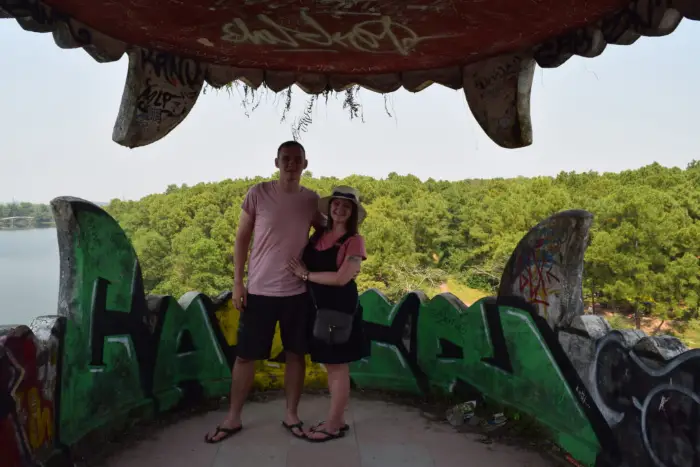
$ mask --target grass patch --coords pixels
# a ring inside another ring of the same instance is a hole
[[[477,289],[471,288],[450,277],[446,282],[448,289],[448,291],[457,297],[463,302],[470,305],[482,298],[493,295],[492,293]],[[431,297],[440,293],[441,292],[439,288],[435,288],[430,291],[431,293]]]
[[[635,327],[633,320],[621,314],[612,314],[605,317],[607,321],[613,329],[618,330],[634,329]]]
[[[690,348],[700,348],[700,320],[694,319],[688,320],[683,320],[665,321],[670,326],[659,332],[655,332],[644,329],[649,335],[670,335],[677,338]],[[614,330],[620,330],[635,329],[635,326],[633,317],[624,315],[619,313],[614,313],[610,314],[606,314],[605,318]]]
[[[682,321],[675,321],[672,328],[668,333],[668,334],[678,338],[686,345],[690,348],[700,348],[700,321],[693,319],[694,320]]]

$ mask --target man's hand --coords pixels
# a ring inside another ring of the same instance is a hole
[[[241,312],[244,311],[247,304],[247,289],[243,283],[235,283],[232,298],[232,302],[234,307]]]

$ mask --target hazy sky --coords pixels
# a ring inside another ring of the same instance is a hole
[[[390,172],[451,180],[473,178],[554,175],[561,171],[618,171],[658,161],[664,165],[685,167],[692,159],[700,159],[700,128],[697,117],[700,106],[700,25],[685,20],[673,35],[660,38],[643,38],[631,46],[610,46],[601,56],[593,59],[574,58],[556,70],[537,69],[531,101],[535,144],[523,150],[500,149],[484,135],[468,109],[463,93],[435,85],[415,95],[401,90],[388,98],[393,119],[384,114],[384,98],[367,90],[361,92],[366,122],[350,121],[340,100],[318,105],[313,126],[303,136],[313,174],[343,176],[355,173],[384,178]],[[125,80],[127,59],[111,64],[98,64],[81,50],[59,50],[50,36],[22,31],[13,20],[0,20],[0,201],[19,200],[46,202],[59,195],[72,195],[95,201],[108,201],[113,198],[135,199],[150,193],[163,191],[167,185],[271,174],[276,145],[291,138],[290,123],[280,123],[281,107],[271,100],[246,117],[237,97],[213,93],[201,96],[188,118],[165,139],[144,148],[129,150],[112,142],[111,136]],[[290,117],[298,116],[307,96],[300,92],[295,94],[296,107]]]

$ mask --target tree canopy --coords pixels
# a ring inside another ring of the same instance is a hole
[[[666,318],[698,312],[700,287],[700,163],[694,161],[684,170],[655,164],[619,173],[561,173],[555,177],[446,181],[428,180],[424,182],[412,175],[403,176],[393,173],[381,180],[355,175],[342,179],[330,177],[317,178],[306,172],[302,184],[324,195],[339,183],[359,188],[369,216],[361,227],[370,255],[357,282],[361,288],[376,287],[395,299],[411,289],[433,289],[448,278],[488,292],[495,291],[508,258],[522,236],[537,223],[552,214],[565,209],[587,209],[596,216],[586,257],[585,282],[586,298],[645,310]],[[178,296],[192,289],[214,295],[231,287],[233,271],[232,252],[241,204],[248,189],[255,183],[269,179],[260,177],[199,184],[194,187],[170,185],[164,194],[154,194],[137,201],[113,200],[107,208],[129,235],[141,260],[146,288],[152,292]]]

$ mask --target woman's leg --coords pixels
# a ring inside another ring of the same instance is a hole
[[[344,415],[349,399],[350,387],[349,364],[325,364],[328,376],[328,385],[331,396],[331,400],[328,418],[324,423],[316,428],[316,430],[323,430],[331,434],[337,434],[345,424]],[[307,435],[311,438],[326,438],[327,436],[322,433],[313,431]]]

